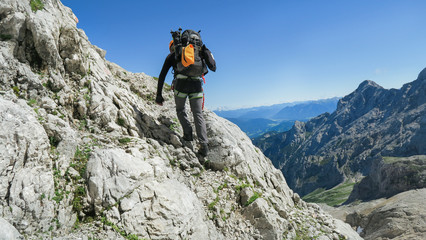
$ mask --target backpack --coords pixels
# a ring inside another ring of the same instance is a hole
[[[177,62],[176,69],[174,68],[175,74],[181,74],[190,77],[200,77],[208,71],[201,55],[201,52],[203,44],[199,32],[191,30],[185,30],[182,34],[181,31],[183,29],[179,29],[179,31],[171,32],[172,35],[176,61]]]

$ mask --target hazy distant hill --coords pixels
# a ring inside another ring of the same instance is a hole
[[[306,121],[313,117],[325,112],[333,112],[336,108],[339,97],[329,99],[310,101],[287,103],[265,106],[232,110],[223,110],[215,111],[216,114],[229,120],[239,126],[249,137],[253,138],[258,137],[270,131],[283,132],[289,130],[293,125],[295,121]]]
[[[311,101],[304,103],[297,104],[293,106],[288,106],[282,109],[271,118],[276,119],[285,119],[289,120],[289,119],[293,120],[298,119],[309,119],[317,116],[323,113],[328,112],[330,113],[336,110],[337,103],[340,98],[334,98],[314,101]]]
[[[263,106],[248,108],[243,108],[232,110],[215,110],[214,112],[219,116],[229,119],[229,118],[250,119],[263,118],[273,120],[280,120],[284,119],[289,120],[295,120],[308,119],[316,116],[325,112],[333,112],[336,108],[339,97],[319,100],[301,101],[294,102],[278,104],[267,106]]]
[[[291,106],[293,106],[298,103],[296,102],[292,103],[288,103],[276,104],[268,106],[263,106],[247,108],[243,108],[231,110],[216,110],[214,111],[218,116],[229,119],[230,118],[246,118],[244,119],[253,118],[259,118],[272,119],[272,115],[273,116],[281,110],[286,107]]]

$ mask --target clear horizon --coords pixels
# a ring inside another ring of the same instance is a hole
[[[78,27],[84,30],[92,43],[107,51],[106,58],[131,72],[143,72],[157,78],[168,52],[168,43],[171,39],[170,30],[179,28],[201,30],[203,41],[212,51],[216,59],[218,68],[216,73],[211,72],[206,77],[206,106],[210,109],[224,108],[235,109],[256,106],[265,106],[288,102],[303,101],[345,96],[355,90],[362,81],[371,80],[385,88],[401,88],[403,84],[410,82],[416,79],[419,72],[426,67],[426,30],[425,26],[426,16],[423,12],[426,7],[426,1],[418,0],[407,1],[391,0],[385,2],[380,0],[354,0],[350,1],[328,0],[319,2],[314,0],[292,1],[271,1],[260,3],[256,1],[221,1],[211,2],[191,0],[179,5],[172,1],[138,2],[126,0],[119,2],[108,0],[102,1],[62,0],[64,5],[70,7],[79,19]],[[169,71],[166,82],[171,83],[172,75]],[[188,11],[189,6],[197,6],[197,11]],[[191,17],[180,14],[185,10]]]

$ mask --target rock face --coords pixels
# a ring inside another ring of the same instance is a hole
[[[0,189],[0,201],[8,204],[2,206],[2,211],[5,216],[13,216],[12,224],[19,228],[29,232],[41,229],[44,231],[48,230],[51,221],[54,215],[54,207],[53,203],[47,200],[45,196],[53,195],[54,189],[54,185],[52,171],[52,161],[49,157],[49,150],[50,146],[48,137],[43,128],[34,115],[32,110],[25,101],[21,100],[16,102],[0,99],[0,128],[2,133],[0,147],[0,178],[1,182]]]
[[[0,224],[2,227],[0,230],[0,239],[4,240],[11,239],[17,239],[22,238],[22,237],[16,229],[8,222],[2,218],[0,218]]]
[[[166,102],[162,108],[153,102],[157,81],[144,74],[131,73],[105,60],[105,51],[92,45],[82,30],[77,29],[74,14],[58,0],[45,0],[39,9],[31,8],[30,0],[5,0],[0,3],[0,206],[1,238],[54,239],[137,239],[291,239],[298,238],[339,239],[347,236],[353,239],[361,239],[351,228],[325,213],[316,205],[303,202],[298,195],[289,189],[283,176],[238,127],[207,110],[205,112],[211,151],[205,159],[198,157],[196,142],[184,142],[181,137],[182,131],[176,118],[172,92],[165,93]]]
[[[190,237],[196,239],[208,238],[213,239],[224,238],[216,230],[211,222],[204,219],[203,208],[202,204],[194,193],[185,185],[174,179],[169,179],[167,175],[173,175],[172,171],[161,158],[145,155],[137,149],[132,149],[127,153],[121,149],[96,150],[87,164],[89,202],[98,216],[104,208],[112,207],[107,214],[111,222],[120,225],[127,226],[135,235],[148,236],[153,239],[160,239],[167,238],[174,239]]]
[[[282,170],[290,187],[303,196],[318,188],[330,189],[348,179],[356,181],[370,173],[374,160],[382,156],[393,157],[405,157],[426,154],[426,145],[424,140],[426,136],[426,69],[419,74],[417,80],[406,84],[400,89],[384,89],[372,81],[365,81],[361,83],[357,90],[340,100],[336,111],[331,114],[323,114],[305,123],[297,122],[292,129],[285,133],[269,135],[255,142],[272,161],[276,167]]]
[[[409,191],[407,190],[426,188],[426,156],[420,155],[421,156],[401,157],[389,157],[381,159],[373,164],[372,169],[369,175],[363,179],[360,183],[356,184],[348,200],[347,203],[359,200],[366,201],[386,197],[390,197],[402,192]]]

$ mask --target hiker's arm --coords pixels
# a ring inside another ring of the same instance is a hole
[[[158,79],[157,91],[156,98],[156,103],[161,104],[165,101],[164,100],[162,97],[162,91],[165,79],[170,67],[172,67],[172,61],[175,55],[169,54],[166,59],[164,63]]]
[[[208,68],[214,72],[216,71],[216,63],[212,53],[211,52],[204,44],[202,48],[203,56],[208,67]]]

